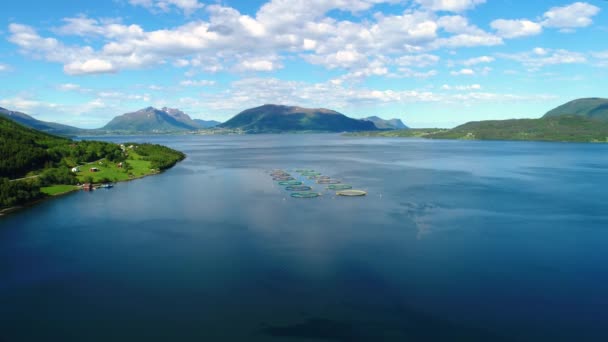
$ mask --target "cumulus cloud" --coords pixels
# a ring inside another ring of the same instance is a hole
[[[496,30],[499,36],[505,38],[517,38],[534,35],[539,35],[542,31],[542,26],[539,24],[526,19],[512,20],[499,19],[491,22],[491,27]]]
[[[216,82],[212,80],[185,80],[180,82],[180,86],[196,87],[211,86],[216,84]]]
[[[11,70],[9,69],[11,68],[7,65],[2,63],[0,63],[0,72],[3,72]]]
[[[313,83],[297,81],[287,81],[274,78],[247,78],[233,82],[225,92],[209,94],[205,94],[198,98],[181,98],[180,105],[195,108],[204,108],[217,112],[232,113],[265,103],[281,103],[299,105],[311,107],[324,107],[341,110],[352,108],[359,108],[366,105],[377,106],[385,104],[429,103],[447,103],[471,104],[479,102],[507,102],[540,100],[552,98],[549,94],[503,94],[484,92],[480,92],[482,87],[477,84],[462,86],[450,86],[450,92],[436,92],[414,89],[405,90],[362,88],[353,88],[343,82],[330,82]]]
[[[552,8],[543,15],[544,20],[542,21],[543,26],[548,27],[557,28],[562,30],[569,31],[577,28],[586,27],[592,24],[592,17],[596,15],[600,12],[600,8],[596,6],[583,2],[577,2],[566,6]]]
[[[399,57],[395,59],[395,63],[399,66],[406,67],[413,67],[418,68],[431,66],[436,64],[440,61],[440,57],[435,55],[429,54],[418,54],[416,55],[404,55]]]
[[[475,75],[475,71],[473,69],[467,68],[463,68],[463,69],[451,71],[450,74],[453,76],[468,76]]]
[[[185,15],[190,15],[196,11],[204,7],[204,5],[196,0],[129,0],[129,3],[134,6],[141,6],[146,8],[154,12],[159,11],[168,12],[174,7],[182,11]]]
[[[497,55],[498,57],[510,60],[514,60],[531,69],[536,70],[549,65],[572,64],[578,64],[587,62],[587,58],[584,54],[563,49],[549,49],[537,47],[533,50],[519,53],[510,54],[502,53]]]
[[[401,2],[397,0],[316,0],[307,2],[292,0],[271,0],[260,8],[254,16],[241,14],[237,9],[216,4],[204,6],[209,16],[207,20],[194,20],[177,27],[148,31],[135,24],[128,25],[117,19],[96,19],[83,16],[63,19],[64,25],[53,30],[57,34],[83,37],[84,42],[99,41],[100,48],[84,45],[69,46],[55,38],[40,36],[33,27],[11,24],[9,40],[20,47],[21,52],[33,57],[63,64],[66,73],[75,75],[118,72],[122,70],[143,68],[161,64],[167,64],[190,69],[185,73],[192,76],[198,72],[217,72],[223,70],[257,72],[271,72],[283,67],[281,61],[286,57],[298,57],[308,62],[330,69],[345,69],[354,74],[366,75],[391,74],[386,68],[410,68],[400,56],[423,55],[437,49],[497,45],[503,43],[502,38],[481,29],[459,15],[440,16],[434,13],[414,7],[400,14],[386,15],[378,12],[370,19],[357,22],[329,17],[328,12],[335,10],[357,13],[371,10],[376,4]],[[152,8],[198,8],[198,2],[136,0],[134,4]],[[468,8],[483,1],[468,1],[460,2],[438,1],[423,4],[435,8],[450,8],[455,11]],[[386,56],[381,67],[371,66],[380,54]]]
[[[495,59],[494,57],[486,56],[478,56],[480,57],[476,57],[461,61],[461,62],[458,63],[467,66],[471,66],[481,64],[490,63],[496,60]]]
[[[76,61],[64,66],[64,71],[68,74],[73,75],[90,74],[113,73],[117,72],[117,69],[110,61],[101,59],[94,58],[81,61]]]
[[[481,90],[482,86],[478,84],[464,85],[449,85],[445,84],[441,86],[442,91],[443,90],[447,90],[452,91],[452,90],[457,91],[464,91],[477,90]]]
[[[486,2],[486,0],[414,0],[419,4],[424,7],[434,11],[439,11],[460,12],[471,9],[477,6]]]
[[[10,24],[8,39],[19,47],[22,53],[34,58],[62,64],[66,74],[81,75],[119,72],[123,70],[147,68],[159,65],[171,65],[185,69],[185,77],[193,77],[199,73],[231,72],[266,73],[282,69],[284,61],[297,59],[329,69],[344,70],[344,79],[360,79],[372,76],[399,77],[431,77],[437,73],[433,70],[420,71],[415,69],[429,67],[440,62],[435,51],[473,47],[502,45],[507,40],[541,33],[543,25],[550,27],[570,27],[574,25],[563,12],[566,7],[589,19],[594,13],[591,6],[581,3],[549,10],[545,15],[542,24],[526,19],[509,20],[499,19],[490,23],[494,31],[489,32],[473,24],[461,13],[485,2],[484,0],[416,0],[416,4],[397,14],[375,13],[364,20],[357,21],[338,19],[331,15],[331,11],[344,11],[353,13],[372,12],[375,5],[402,2],[397,0],[270,0],[254,14],[243,14],[233,8],[218,4],[205,5],[206,19],[186,21],[184,25],[149,31],[136,24],[126,24],[118,19],[96,19],[83,16],[63,19],[63,25],[51,31],[60,36],[66,35],[81,37],[68,41],[82,43],[69,45],[54,37],[42,37],[33,27],[17,24]],[[199,1],[131,0],[134,5],[160,10],[179,9],[185,11],[203,8]],[[462,64],[466,67],[489,62],[480,60]],[[576,25],[583,25],[586,20],[579,20]]]

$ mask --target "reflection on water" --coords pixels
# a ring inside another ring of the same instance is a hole
[[[151,340],[318,341],[419,340],[605,340],[608,299],[605,242],[608,236],[607,149],[605,145],[347,138],[335,135],[262,135],[254,136],[116,137],[108,140],[153,141],[186,151],[189,158],[164,174],[118,185],[113,190],[71,194],[0,219],[0,341],[60,340],[65,341]],[[296,200],[268,176],[268,170],[310,168],[369,192],[365,198],[342,198],[314,183],[322,197]]]

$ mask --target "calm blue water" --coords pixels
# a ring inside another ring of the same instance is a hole
[[[166,173],[90,193],[79,192],[0,218],[0,341],[318,341],[519,340],[608,341],[608,149],[607,145],[515,142],[480,142],[350,138],[333,135],[264,135],[248,136],[129,138],[165,144],[188,153],[188,159]],[[328,193],[316,199],[293,199],[267,175],[268,169],[311,168],[370,192],[365,198],[338,198]]]

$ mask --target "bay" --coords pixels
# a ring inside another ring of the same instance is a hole
[[[238,341],[507,340],[607,340],[608,270],[608,176],[607,145],[524,142],[452,141],[345,137],[338,135],[296,135],[110,137],[105,140],[161,143],[185,152],[189,157],[168,172],[89,193],[77,192],[0,218],[0,341],[100,341],[121,340]],[[295,174],[298,168],[312,169],[369,193],[361,198],[338,197],[320,185],[310,184],[323,195],[313,199],[294,199],[270,177],[269,170],[283,169]]]

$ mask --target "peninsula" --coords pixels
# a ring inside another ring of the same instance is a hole
[[[184,154],[161,145],[128,143],[122,144],[94,141],[76,141],[29,128],[5,117],[0,117],[0,153],[3,157],[0,161],[0,210],[6,211],[8,209],[30,204],[50,196],[54,196],[79,189],[82,184],[90,185],[126,181],[158,173],[171,167],[185,158]]]

